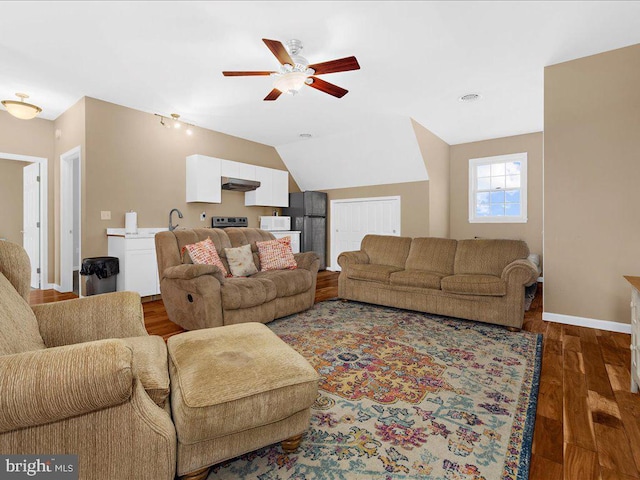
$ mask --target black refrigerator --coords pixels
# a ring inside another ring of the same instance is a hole
[[[289,193],[289,207],[283,209],[283,215],[291,217],[291,230],[301,231],[301,252],[307,252],[312,251],[318,254],[320,258],[320,270],[326,269],[326,227],[327,205],[327,194],[322,192],[308,191],[295,193]]]

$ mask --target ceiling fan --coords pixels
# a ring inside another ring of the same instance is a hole
[[[327,74],[360,69],[357,59],[353,56],[309,65],[308,60],[300,55],[303,45],[300,40],[294,39],[287,42],[288,49],[278,40],[261,39],[279,61],[281,65],[278,71],[223,71],[223,76],[274,76],[274,88],[263,100],[268,101],[276,100],[282,93],[295,94],[305,85],[341,99],[349,91],[319,78],[315,75]]]

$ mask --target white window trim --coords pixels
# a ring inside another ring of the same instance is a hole
[[[469,184],[468,195],[469,223],[527,223],[527,192],[528,188],[527,173],[527,152],[471,159],[469,161]],[[517,161],[521,162],[521,186],[520,190],[522,215],[518,217],[512,216],[489,216],[475,217],[475,196],[476,174],[478,166],[487,164],[512,162]]]

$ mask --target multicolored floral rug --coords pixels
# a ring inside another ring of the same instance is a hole
[[[302,354],[322,376],[318,398],[312,409],[311,425],[297,453],[286,456],[276,444],[214,467],[208,479],[310,480],[391,479],[452,480],[526,480],[528,476],[541,358],[541,336],[526,332],[512,333],[503,328],[474,322],[353,302],[328,301],[317,304],[309,311],[272,322],[269,326],[286,342]]]

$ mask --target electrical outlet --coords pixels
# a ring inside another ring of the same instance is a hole
[[[111,211],[101,211],[101,220],[111,220]]]
[[[205,221],[206,217],[206,213],[204,212],[203,211],[200,215],[200,221]]]

